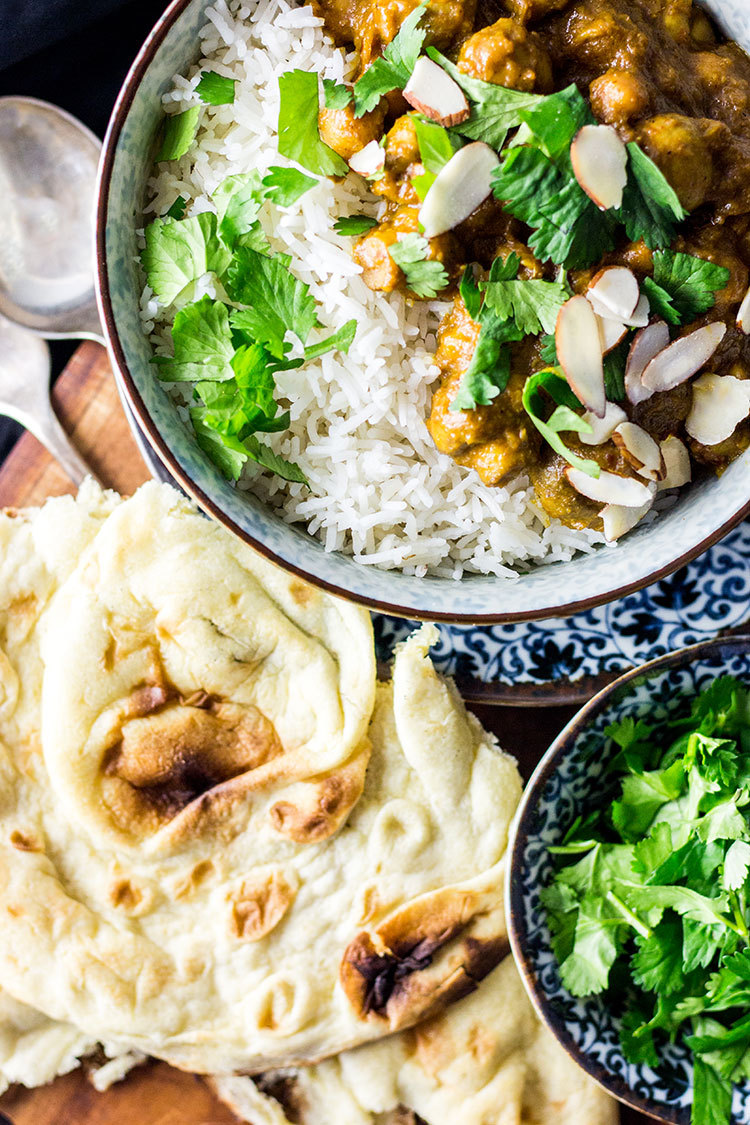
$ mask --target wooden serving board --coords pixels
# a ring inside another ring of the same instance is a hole
[[[236,1118],[217,1102],[202,1079],[157,1062],[136,1068],[126,1079],[101,1095],[95,1092],[81,1069],[63,1077],[48,1086],[30,1091],[16,1086],[0,1098],[0,1111],[14,1125],[236,1125]],[[53,401],[62,424],[102,484],[128,495],[150,476],[123,413],[105,350],[95,343],[82,343],[53,389]],[[508,707],[476,706],[474,710],[488,729],[494,730],[505,749],[517,756],[522,773],[527,778],[550,743],[572,715],[573,707],[542,707],[532,710]],[[0,507],[21,507],[40,504],[48,497],[74,492],[72,485],[43,447],[30,434],[24,434],[0,468]],[[621,1125],[640,1125],[648,1119],[624,1108]],[[329,1125],[347,1125],[342,1120]]]

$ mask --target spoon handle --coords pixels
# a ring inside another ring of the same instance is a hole
[[[96,476],[75,449],[49,404],[49,410],[42,414],[37,410],[33,416],[19,412],[14,415],[20,423],[42,443],[58,463],[77,488],[87,475]]]

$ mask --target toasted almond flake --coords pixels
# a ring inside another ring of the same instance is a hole
[[[658,354],[648,363],[643,373],[642,380],[644,388],[653,392],[662,392],[670,390],[686,381],[699,371],[712,357],[725,336],[727,328],[726,323],[716,322],[705,326],[685,336],[679,338]]]
[[[427,193],[419,212],[419,219],[427,238],[431,238],[455,227],[465,220],[490,194],[492,173],[499,164],[499,158],[492,148],[482,142],[474,142],[458,150],[441,170]]]
[[[640,426],[630,421],[626,421],[617,427],[613,434],[613,439],[615,443],[622,451],[625,458],[635,469],[638,474],[652,481],[660,480],[665,474],[666,468],[663,462],[660,447],[647,431]]]
[[[580,186],[601,210],[621,207],[624,189],[627,183],[627,150],[613,127],[606,125],[586,125],[577,134],[571,146],[570,154],[573,171]]]
[[[750,290],[749,288],[740,306],[737,317],[737,326],[745,335],[750,335]]]
[[[662,456],[665,466],[666,472],[664,477],[658,484],[659,491],[680,487],[692,480],[692,474],[691,463],[689,453],[684,443],[674,435],[670,435],[660,443]]]
[[[606,404],[604,418],[599,418],[588,410],[582,417],[593,428],[591,433],[580,432],[579,437],[582,443],[591,446],[598,446],[608,441],[619,424],[627,420],[627,416],[624,410],[616,404],[608,401]]]
[[[628,477],[602,470],[597,478],[591,477],[581,470],[568,466],[565,471],[568,481],[575,490],[592,501],[604,504],[614,504],[635,509],[651,502],[653,489],[644,483],[632,477]]]
[[[704,446],[714,446],[730,437],[736,428],[750,413],[750,382],[731,376],[720,376],[714,373],[705,373],[693,383],[693,402],[685,426],[689,435]]]
[[[421,56],[417,61],[409,81],[402,91],[406,101],[425,116],[445,127],[454,126],[466,120],[470,115],[469,103],[459,85],[437,64],[426,56]]]
[[[374,175],[383,170],[385,162],[385,151],[376,140],[372,140],[360,150],[352,155],[349,161],[350,168],[355,172],[363,176],[369,176]]]
[[[608,354],[622,342],[627,334],[628,330],[626,325],[615,320],[603,318],[597,315],[597,319],[600,335],[602,350],[604,355]]]
[[[586,292],[586,296],[600,315],[626,323],[634,316],[640,297],[638,282],[633,272],[626,267],[613,266],[603,269],[596,274]]]
[[[638,328],[646,327],[649,323],[650,311],[650,303],[646,294],[641,294],[633,314],[626,322],[629,327]]]
[[[624,379],[625,390],[628,400],[635,405],[647,400],[654,393],[643,386],[642,377],[646,367],[653,358],[669,346],[670,338],[668,325],[664,321],[658,320],[636,333],[628,355]]]
[[[582,296],[571,297],[562,307],[557,317],[555,337],[559,361],[570,387],[585,407],[600,418],[604,418],[606,407],[604,382],[602,345],[597,317],[588,301]]]
[[[634,528],[650,510],[653,505],[653,496],[649,501],[640,507],[627,507],[620,505],[611,504],[604,507],[601,512],[605,537],[608,542],[614,542]]]

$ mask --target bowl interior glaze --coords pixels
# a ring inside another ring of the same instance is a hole
[[[362,565],[343,555],[329,552],[301,526],[289,526],[250,493],[237,491],[201,451],[154,374],[149,344],[140,327],[139,304],[142,282],[137,261],[136,230],[142,226],[141,205],[154,154],[154,139],[162,119],[161,98],[176,74],[185,70],[197,57],[198,35],[210,0],[175,0],[156,26],[131,69],[116,106],[104,146],[100,175],[98,214],[98,261],[100,307],[118,380],[142,430],[174,478],[208,512],[280,564],[329,589],[380,610],[402,616],[469,623],[500,622],[563,615],[613,599],[663,577],[712,544],[750,511],[750,450],[729,467],[721,479],[709,479],[686,490],[674,507],[648,527],[637,528],[614,549],[601,549],[568,562],[540,566],[514,580],[480,575],[464,577],[460,582],[436,577],[418,578]],[[706,4],[727,30],[750,50],[750,12],[745,0],[713,0]]]
[[[662,1121],[688,1125],[690,1118],[692,1067],[688,1050],[678,1045],[666,1048],[663,1067],[657,1073],[646,1066],[636,1066],[625,1061],[619,1046],[618,1023],[601,998],[575,999],[562,986],[539,891],[550,882],[554,867],[548,848],[559,842],[576,817],[601,801],[602,781],[608,762],[618,749],[603,733],[610,723],[630,716],[658,723],[670,717],[719,675],[730,674],[750,685],[750,636],[700,644],[663,657],[624,676],[598,695],[577,714],[545,755],[526,789],[511,832],[509,877],[506,904],[512,950],[534,1006],[569,1054],[603,1086],[621,1100]],[[738,1124],[750,1122],[750,1083],[735,1090],[732,1120]]]

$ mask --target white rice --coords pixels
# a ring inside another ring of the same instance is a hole
[[[259,215],[274,250],[292,254],[292,272],[310,286],[325,326],[320,337],[355,317],[359,329],[347,356],[334,352],[278,377],[279,399],[289,399],[291,429],[265,438],[280,455],[300,465],[312,487],[284,482],[249,465],[237,485],[277,508],[284,521],[305,523],[330,551],[348,552],[360,562],[422,576],[428,573],[458,579],[465,572],[510,576],[537,563],[568,559],[603,542],[599,533],[573,530],[543,517],[527,479],[521,476],[501,487],[487,488],[476,474],[436,451],[425,424],[437,370],[432,363],[436,326],[446,303],[408,303],[399,292],[385,296],[367,289],[351,256],[351,240],[335,234],[332,223],[342,214],[377,214],[378,204],[353,174],[340,184],[323,180],[289,209],[266,204]],[[198,102],[194,89],[201,71],[208,68],[238,80],[234,105],[204,108],[196,144],[182,161],[161,165],[149,186],[147,214],[162,215],[180,194],[188,201],[188,215],[211,209],[210,194],[226,176],[286,162],[277,152],[278,76],[295,67],[340,80],[350,75],[353,59],[331,44],[311,8],[277,0],[221,0],[206,11],[209,21],[201,34],[202,58],[186,77],[178,75],[164,101],[166,112],[178,112]],[[159,353],[172,354],[170,328],[177,307],[162,308],[147,287],[141,301],[143,326]],[[216,291],[212,279],[204,277],[179,303]],[[190,391],[178,384],[171,391],[185,418]]]

